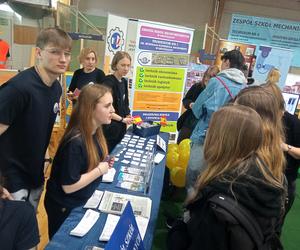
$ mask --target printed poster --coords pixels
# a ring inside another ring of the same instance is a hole
[[[204,74],[210,65],[202,64],[190,63],[187,72],[187,76],[185,88],[185,93],[196,83],[198,83],[202,81]]]
[[[166,117],[167,121],[167,125],[160,130],[166,132],[176,133],[176,123],[181,111],[181,101],[183,97],[187,71],[189,64],[189,54],[191,49],[191,45],[193,37],[193,29],[165,24],[145,21],[138,21],[135,56],[134,78],[133,91],[132,110],[133,115],[139,115],[145,121],[160,121],[161,117]],[[175,139],[174,134],[172,139]]]
[[[284,87],[287,76],[293,55],[293,51],[287,49],[277,48],[266,46],[259,46],[257,56],[256,63],[254,68],[253,77],[257,83],[265,83],[268,74],[270,70],[274,67],[275,67],[280,70],[281,76],[279,80],[279,85],[281,89]]]

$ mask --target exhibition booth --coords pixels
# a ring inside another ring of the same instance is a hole
[[[73,40],[74,47],[72,64],[67,72],[59,78],[63,90],[61,99],[60,110],[55,123],[49,147],[50,155],[54,156],[61,137],[69,121],[73,104],[66,96],[74,71],[79,65],[75,62],[80,50],[86,46],[95,46],[100,53],[99,65],[107,75],[110,71],[111,60],[117,51],[127,51],[132,59],[131,70],[127,76],[129,83],[129,95],[131,114],[136,120],[135,125],[130,127],[122,140],[111,153],[115,160],[112,170],[105,176],[95,192],[85,205],[74,209],[44,249],[94,249],[116,249],[117,245],[127,244],[127,249],[151,249],[159,211],[166,167],[170,173],[170,180],[173,185],[180,188],[185,187],[185,177],[189,156],[189,139],[177,146],[173,145],[177,137],[177,121],[184,110],[181,100],[193,84],[201,81],[204,73],[210,65],[222,65],[221,56],[226,52],[234,49],[240,51],[244,55],[247,68],[245,76],[252,79],[255,86],[264,83],[270,70],[277,68],[281,74],[279,82],[288,112],[300,117],[300,74],[291,74],[291,67],[300,68],[300,23],[285,20],[236,14],[232,15],[228,37],[220,38],[216,35],[213,39],[209,38],[210,27],[206,25],[200,47],[193,51],[194,29],[188,27],[121,16],[108,13],[106,28],[100,31],[90,20],[85,21],[90,28],[80,33],[77,24],[75,30],[71,27],[67,31]],[[33,66],[35,62],[31,59],[26,67],[13,69],[14,63],[9,63],[6,69],[0,69],[0,86],[24,69]],[[69,6],[59,3],[57,13],[57,24],[63,28],[68,27],[68,18],[75,19],[63,13],[72,12]],[[34,58],[34,50],[29,48],[30,58]],[[16,46],[14,38],[10,42],[10,48]],[[150,125],[144,128],[140,126],[141,121]],[[150,131],[151,126],[158,128],[155,132]],[[149,130],[142,133],[138,129]],[[128,241],[128,234],[133,235]]]

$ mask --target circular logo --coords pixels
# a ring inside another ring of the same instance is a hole
[[[53,111],[56,115],[59,111],[61,109],[59,107],[59,103],[55,103],[53,109]]]
[[[107,39],[108,46],[108,50],[114,54],[118,51],[122,50],[122,49],[124,45],[124,35],[123,31],[121,31],[119,27],[115,27],[109,31],[109,35]]]

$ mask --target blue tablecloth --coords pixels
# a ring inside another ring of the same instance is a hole
[[[74,250],[79,249],[84,249],[88,246],[92,246],[105,247],[104,243],[99,241],[99,237],[106,222],[107,214],[101,212],[99,219],[88,233],[83,237],[70,236],[70,231],[75,228],[85,213],[86,209],[79,207],[74,209],[73,209],[71,213],[46,247],[47,250],[58,249],[70,249]],[[159,209],[163,184],[166,156],[159,164],[154,167],[153,175],[151,180],[150,187],[147,194],[132,191],[116,187],[118,173],[121,165],[125,165],[120,163],[121,159],[115,163],[116,173],[113,183],[101,183],[97,189],[104,191],[105,190],[121,193],[124,193],[150,197],[152,201],[151,215],[146,233],[143,242],[146,250],[150,250],[152,245],[153,236]],[[160,133],[160,135],[168,144],[169,135],[168,133]],[[156,149],[156,152],[166,153],[159,149]],[[156,140],[156,136],[148,137]]]

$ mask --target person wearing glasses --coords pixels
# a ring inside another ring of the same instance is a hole
[[[97,83],[98,84],[102,83],[105,77],[105,76],[104,72],[100,69],[96,67],[97,61],[98,63],[97,55],[96,51],[91,48],[83,48],[80,53],[79,58],[80,64],[82,64],[83,68],[76,70],[73,75],[70,85],[68,89],[68,96],[71,100],[75,100],[79,97],[76,93],[76,92],[81,90],[85,85]]]
[[[41,31],[37,37],[35,50],[37,62],[35,66],[21,72],[17,75],[9,80],[0,87],[0,169],[6,181],[5,186],[15,200],[22,200],[29,201],[36,209],[44,183],[44,171],[45,155],[49,142],[52,130],[59,108],[59,102],[62,91],[60,83],[57,78],[67,70],[70,61],[72,40],[66,32],[58,28],[48,28]]]

